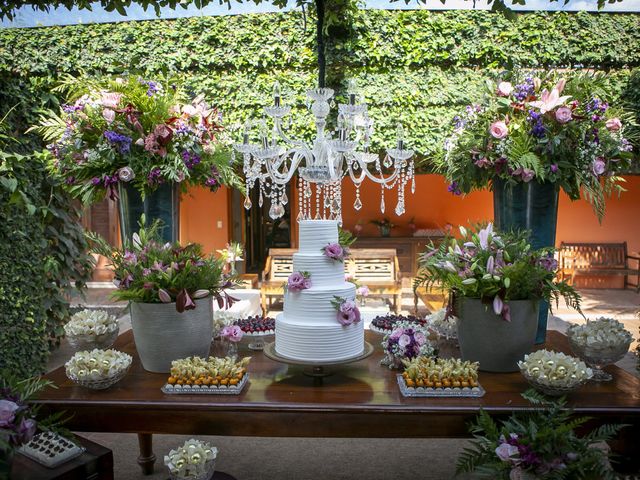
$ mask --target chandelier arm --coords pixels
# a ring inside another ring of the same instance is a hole
[[[307,145],[304,141],[300,140],[296,140],[290,137],[283,131],[280,119],[276,119],[275,124],[277,133],[282,140],[288,144],[308,149]]]
[[[301,152],[299,152],[294,149],[290,149],[281,156],[278,162],[278,168],[288,158],[291,153],[293,153],[291,160],[291,164],[285,173],[281,173],[276,169],[274,169],[274,164],[268,160],[265,163],[268,175],[273,179],[273,181],[279,185],[285,184],[289,182],[297,170],[301,160]],[[308,158],[305,154],[303,158]]]
[[[385,178],[381,172],[379,177],[369,171],[366,166],[361,164],[361,168],[364,176],[370,180],[375,182],[379,184],[387,184],[394,181],[399,175],[399,170],[396,169],[392,174]]]

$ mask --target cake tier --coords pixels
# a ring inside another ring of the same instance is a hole
[[[309,272],[312,287],[326,287],[340,285],[344,282],[344,263],[331,259],[320,253],[316,254],[296,253],[293,256],[293,271]]]
[[[332,325],[337,322],[336,317],[336,308],[331,304],[336,296],[348,300],[354,300],[356,287],[351,283],[342,281],[333,285],[324,287],[313,286],[313,276],[312,278],[312,288],[296,292],[292,291],[286,291],[284,297],[284,303],[283,312],[287,318],[300,322],[318,325]]]
[[[321,253],[323,247],[330,243],[338,243],[338,228],[336,220],[304,220],[299,222],[299,252],[304,253],[313,253],[311,254]]]
[[[276,334],[275,345],[276,351],[279,355],[294,360],[320,363],[324,362],[331,363],[350,359],[361,355],[364,350],[364,326],[362,321],[348,326],[343,326],[336,321],[334,311],[334,321],[333,325],[317,324],[311,321],[316,315],[311,311],[308,318],[290,319],[284,314],[280,314],[276,319]]]

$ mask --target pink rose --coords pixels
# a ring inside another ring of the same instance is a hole
[[[562,124],[565,124],[572,120],[572,112],[570,108],[564,106],[558,108],[555,113],[555,117],[558,122]]]
[[[344,261],[345,251],[340,244],[336,243],[330,243],[323,249],[325,256],[334,260]]]
[[[518,456],[518,450],[517,446],[511,445],[507,443],[501,443],[495,450],[496,455],[504,462],[515,460],[511,457]]]
[[[414,338],[416,342],[419,346],[421,346],[425,344],[427,340],[425,335],[421,332],[417,332],[414,334]]]
[[[11,401],[2,399],[4,400],[0,400],[0,427],[8,427],[15,418],[15,414],[19,407],[17,404]]]
[[[610,119],[606,121],[605,125],[608,130],[613,132],[617,132],[618,131],[622,128],[622,124],[619,118],[615,117]]]
[[[114,122],[116,116],[116,112],[113,110],[106,108],[104,108],[102,113],[103,117],[109,124]]]
[[[490,127],[490,133],[493,137],[497,139],[501,139],[505,138],[508,134],[508,129],[506,123],[503,121],[495,121]]]
[[[511,93],[513,91],[513,87],[511,83],[509,82],[503,82],[505,81],[498,83],[497,89],[497,93],[499,96],[508,97]]]
[[[311,284],[310,280],[307,275],[301,272],[294,272],[288,277],[287,288],[292,291],[299,291],[310,288]]]
[[[592,168],[594,175],[599,176],[604,174],[606,169],[606,164],[603,159],[602,157],[599,157],[593,161]]]
[[[225,338],[232,342],[236,343],[240,341],[243,336],[243,332],[240,327],[236,325],[226,326],[221,330],[220,336]]]
[[[368,287],[369,286],[364,285],[358,288],[356,293],[361,296],[366,297],[369,295],[370,291]]]
[[[411,343],[411,341],[410,337],[406,334],[403,333],[399,338],[398,340],[398,344],[402,349]]]
[[[400,337],[404,332],[403,328],[397,328],[393,330],[389,338],[391,340],[396,340],[400,338]]]
[[[354,301],[350,300],[347,300],[340,305],[337,316],[338,322],[345,326],[350,325],[354,323],[358,323],[361,319],[360,313],[358,308]]]

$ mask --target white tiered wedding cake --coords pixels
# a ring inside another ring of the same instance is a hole
[[[364,350],[364,331],[363,322],[357,321],[347,325],[341,324],[337,318],[338,311],[334,304],[336,296],[349,302],[355,300],[356,286],[344,280],[344,265],[341,261],[333,259],[323,253],[323,248],[329,245],[338,243],[338,229],[337,222],[333,220],[304,220],[299,222],[299,251],[293,255],[293,271],[307,273],[310,287],[302,290],[286,289],[284,299],[284,312],[276,318],[276,329],[275,348],[278,355],[295,360],[314,362],[337,362],[360,356]]]

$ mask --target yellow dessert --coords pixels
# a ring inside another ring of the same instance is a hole
[[[198,357],[189,357],[189,358],[172,361],[172,365],[167,383],[174,385],[192,385],[207,386],[230,385],[238,385],[246,373],[250,357],[246,357],[237,362],[231,357],[222,358],[212,357],[205,359]]]
[[[478,362],[463,361],[459,359],[448,359],[425,357],[418,357],[412,360],[404,362],[405,370],[402,375],[407,386],[411,388],[419,387],[440,388],[445,388],[478,387]]]

